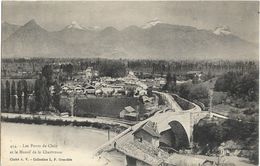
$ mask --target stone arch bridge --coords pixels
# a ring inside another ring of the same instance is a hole
[[[142,125],[149,120],[153,122],[157,123],[157,129],[161,136],[160,143],[170,146],[173,148],[179,149],[183,145],[187,147],[192,144],[193,140],[192,134],[194,125],[198,123],[200,119],[201,119],[209,115],[209,112],[201,111],[200,107],[192,103],[195,106],[191,109],[187,110],[180,110],[178,106],[177,107],[177,102],[173,99],[170,103],[175,105],[173,109],[168,107],[169,109],[162,110],[158,112],[153,116],[129,128],[117,136],[100,147],[96,150],[95,154],[100,154],[106,149],[110,149],[114,142],[117,142],[117,144],[124,143],[127,141],[134,139],[132,134]],[[168,96],[167,97],[168,99],[172,99]],[[173,135],[174,137],[174,143],[173,140]]]

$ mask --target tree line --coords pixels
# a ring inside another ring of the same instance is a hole
[[[29,66],[32,68],[33,73],[38,74],[43,66],[47,64],[52,64],[53,67],[57,69],[60,68],[67,76],[71,77],[73,73],[81,72],[85,70],[89,67],[93,67],[93,69],[99,71],[105,75],[110,75],[113,77],[124,75],[124,71],[128,69],[141,73],[145,74],[149,73],[153,75],[158,74],[162,76],[166,76],[168,72],[174,72],[177,76],[187,72],[197,70],[202,71],[205,73],[210,72],[213,74],[219,74],[231,71],[249,72],[258,69],[258,62],[254,61],[244,61],[214,60],[206,60],[202,61],[184,60],[179,61],[169,60],[143,60],[115,59],[89,58],[76,58],[72,59],[60,58],[38,58],[26,59],[20,58],[22,59],[3,59],[2,72],[8,77],[6,70],[8,70],[8,63],[17,64],[22,64],[21,67],[25,68]],[[110,70],[106,70],[107,67]]]
[[[11,84],[10,84],[9,80],[6,80],[5,85],[4,87],[2,80],[1,83],[1,109],[4,111],[11,112],[10,108],[11,106],[14,113],[16,110],[16,106],[18,106],[19,112],[25,112],[27,111],[28,97],[28,85],[26,80],[19,80],[16,86],[16,82],[13,80]],[[23,111],[22,109],[23,106]]]
[[[6,79],[5,86],[1,80],[1,109],[5,112],[15,112],[24,113],[28,112],[33,113],[43,111],[60,111],[60,96],[61,88],[57,80],[53,80],[53,70],[51,65],[45,65],[42,69],[41,73],[34,83],[34,87],[31,89],[26,80],[19,80],[17,83],[13,80],[10,84],[9,80]],[[15,110],[18,106],[18,111]],[[29,107],[29,109],[26,108]]]
[[[161,73],[165,74],[169,72],[181,73],[193,70],[208,71],[216,72],[237,71],[242,71],[242,72],[254,70],[258,68],[258,63],[254,61],[230,61],[226,60],[214,61],[196,61],[186,60],[178,61],[150,60],[134,60],[132,61],[128,61],[127,66],[129,68],[136,70],[146,69],[147,71],[149,68],[152,73],[162,74]]]

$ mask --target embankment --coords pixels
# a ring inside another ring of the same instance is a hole
[[[20,123],[28,124],[49,125],[66,126],[70,125],[71,126],[91,127],[99,129],[103,129],[107,130],[109,129],[113,132],[120,133],[129,127],[127,125],[113,122],[107,122],[103,120],[94,119],[90,120],[86,120],[86,118],[67,118],[53,117],[49,117],[41,115],[34,115],[14,114],[16,115],[2,113],[1,117],[1,121],[5,122]]]

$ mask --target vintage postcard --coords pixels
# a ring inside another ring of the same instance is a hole
[[[225,165],[250,166],[259,165],[259,134],[258,130],[259,118],[259,1],[253,1],[51,1],[2,1],[1,6],[2,13],[1,20],[1,166],[129,166],[221,166]]]

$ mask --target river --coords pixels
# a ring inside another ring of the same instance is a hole
[[[108,133],[106,130],[102,130],[84,127],[62,126],[36,125],[27,124],[9,123],[1,123],[1,134],[2,138],[1,143],[2,165],[38,165],[53,165],[57,166],[62,165],[103,165],[105,161],[97,161],[97,159],[93,158],[93,151],[108,140]],[[110,138],[113,138],[117,134],[110,132]]]

